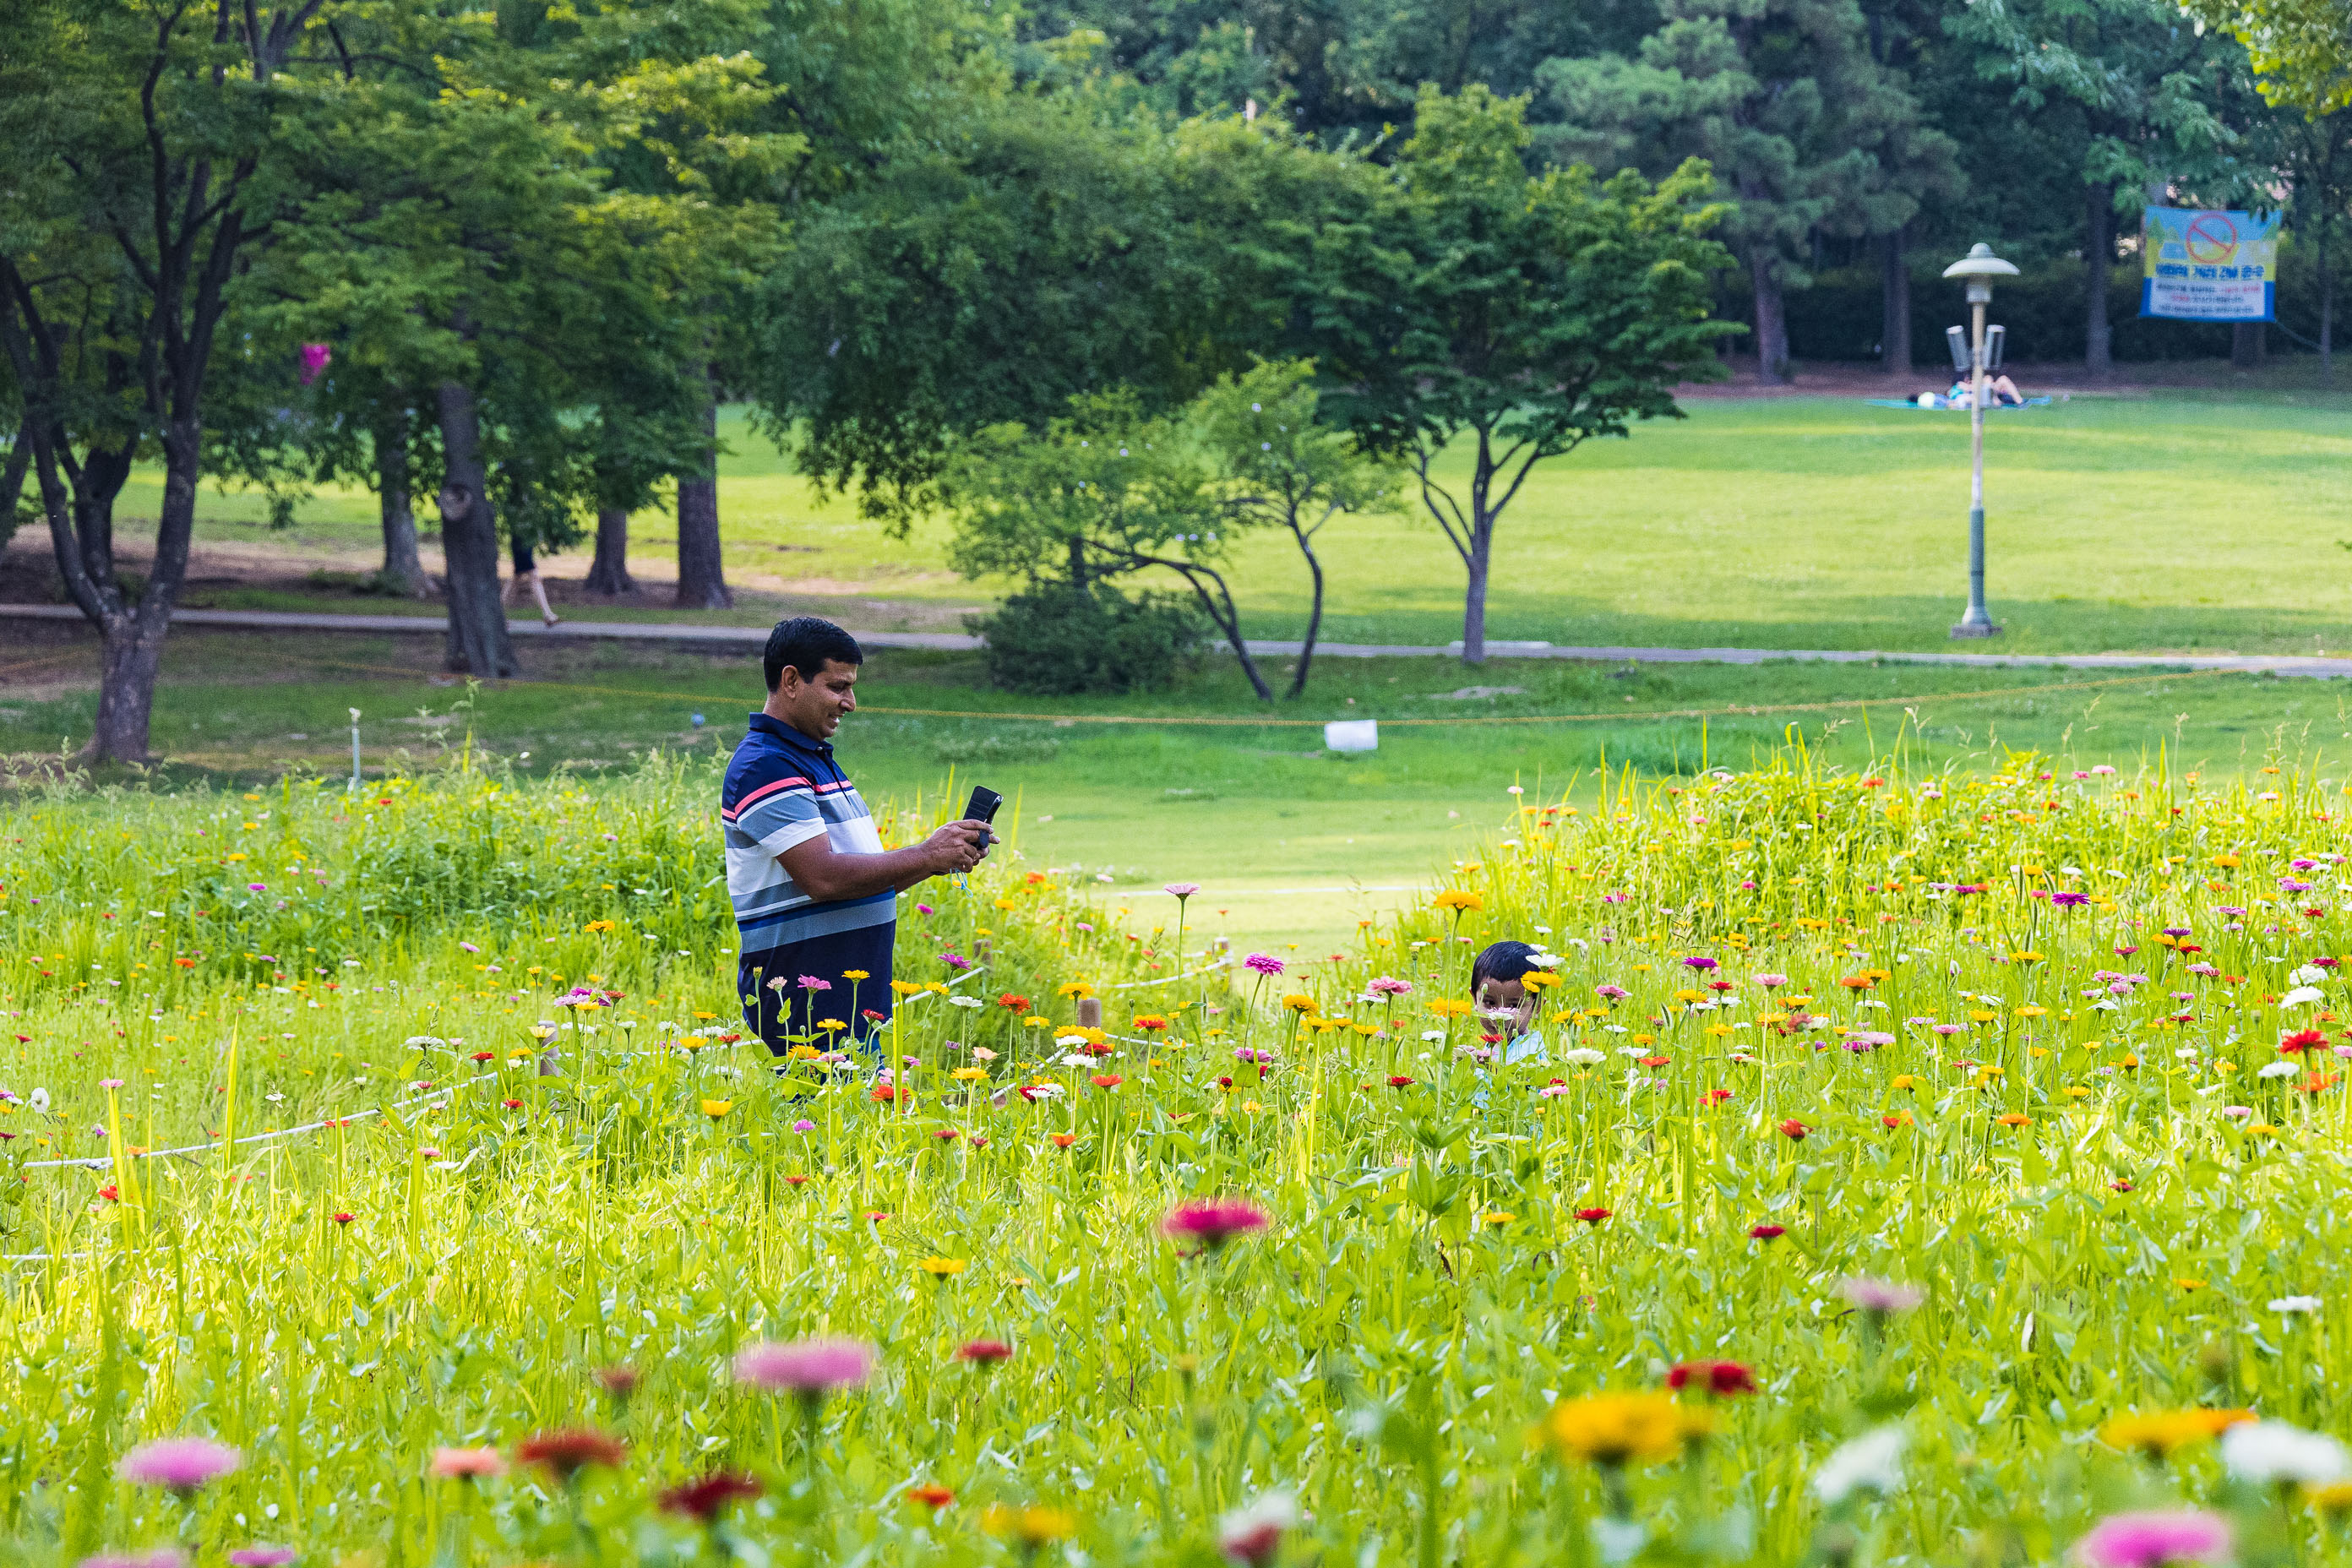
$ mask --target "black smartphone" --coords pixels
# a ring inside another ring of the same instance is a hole
[[[975,786],[971,795],[962,819],[992,824],[993,818],[1003,803],[1001,795],[984,786]],[[992,833],[984,833],[982,842],[983,848],[995,841]]]

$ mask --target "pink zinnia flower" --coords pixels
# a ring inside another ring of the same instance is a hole
[[[1767,989],[1772,989],[1787,984],[1790,978],[1784,974],[1773,973],[1759,973],[1752,976],[1754,983]]]
[[[327,343],[303,343],[299,350],[300,372],[299,378],[301,385],[310,386],[323,371],[331,359],[331,349]]]
[[[188,1558],[176,1547],[163,1546],[142,1552],[99,1554],[83,1559],[78,1568],[187,1568]]]
[[[1622,999],[1630,995],[1630,992],[1623,988],[1612,984],[1604,984],[1595,987],[1595,994],[1601,997],[1612,1000]]]
[[[2167,1510],[2115,1514],[2102,1521],[2075,1545],[2078,1557],[2095,1568],[2158,1568],[2164,1563],[2191,1561],[2218,1562],[2230,1556],[2232,1536],[2227,1521],[2218,1515],[2190,1510]]]
[[[1925,1300],[1924,1291],[1915,1285],[1865,1277],[1847,1279],[1840,1287],[1841,1292],[1851,1304],[1868,1311],[1888,1313],[1914,1309]]]
[[[835,1389],[863,1385],[872,1372],[875,1359],[874,1347],[861,1341],[839,1337],[817,1337],[785,1343],[761,1342],[745,1348],[734,1358],[734,1372],[738,1380],[771,1392],[793,1392],[810,1398],[820,1398]]]
[[[1412,983],[1403,980],[1383,975],[1375,978],[1369,983],[1367,988],[1369,994],[1377,996],[1392,996],[1409,994],[1413,988]]]
[[[482,1479],[505,1474],[507,1463],[494,1448],[442,1447],[435,1449],[430,1464],[431,1473],[445,1479]]]
[[[253,1546],[231,1550],[226,1558],[232,1568],[283,1568],[296,1560],[298,1553],[293,1548],[282,1546]]]
[[[182,1437],[157,1440],[132,1447],[120,1460],[117,1474],[123,1479],[136,1483],[161,1486],[182,1491],[190,1491],[237,1468],[242,1462],[239,1450],[202,1437]]]
[[[1270,976],[1282,974],[1285,967],[1282,961],[1268,954],[1254,952],[1247,955],[1244,961],[1244,966],[1256,973]]]
[[[1209,1251],[1218,1250],[1234,1237],[1265,1226],[1269,1218],[1257,1205],[1243,1199],[1213,1199],[1179,1205],[1163,1219],[1163,1230],[1172,1237],[1199,1239]]]
[[[1181,900],[1186,900],[1200,891],[1200,884],[1186,882],[1173,882],[1164,886],[1164,890]]]

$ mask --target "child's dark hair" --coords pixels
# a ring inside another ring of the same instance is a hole
[[[1470,984],[1473,995],[1486,981],[1507,983],[1519,980],[1538,966],[1532,961],[1538,950],[1530,944],[1517,941],[1502,941],[1491,944],[1480,952],[1474,962]]]

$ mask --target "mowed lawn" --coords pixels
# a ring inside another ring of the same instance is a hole
[[[1945,647],[1964,595],[1968,431],[1963,416],[1875,407],[1853,397],[1693,401],[1687,419],[1655,423],[1538,468],[1502,521],[1488,635],[1564,644],[1927,648]],[[2180,650],[2307,653],[2352,646],[2352,572],[2336,542],[2352,536],[2352,397],[2258,392],[2084,398],[1991,420],[1988,436],[1989,593],[2005,647],[2022,651]],[[943,566],[947,526],[938,519],[892,540],[840,499],[821,496],[735,411],[725,422],[722,503],[730,574],[752,594],[736,617],[756,622],[784,603],[827,609],[855,627],[947,626],[1006,586],[961,582]],[[1462,568],[1423,513],[1336,520],[1321,540],[1330,584],[1326,635],[1333,639],[1441,644],[1459,636]],[[363,566],[374,543],[375,505],[365,493],[322,493],[306,504],[290,536],[267,531],[258,497],[218,496],[206,503],[205,538]],[[1266,537],[1236,549],[1234,572],[1255,636],[1296,636],[1305,613],[1305,573],[1287,542]],[[652,511],[635,521],[632,547],[649,578],[667,575],[676,536],[668,516]],[[126,516],[152,513],[157,488],[145,477],[124,498]],[[208,595],[214,603],[287,603],[296,595],[227,589]],[[584,574],[585,554],[557,558],[556,577]],[[349,608],[403,608],[353,597]],[[640,618],[656,610],[588,612]]]

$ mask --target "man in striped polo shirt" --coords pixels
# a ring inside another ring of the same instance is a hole
[[[890,1014],[896,895],[933,876],[968,870],[986,855],[986,825],[964,820],[945,825],[919,845],[886,851],[866,805],[835,759],[831,737],[855,705],[854,688],[864,656],[854,637],[829,621],[803,616],[779,623],[766,643],[763,663],[769,696],[731,759],[721,791],[728,882],[740,936],[739,986],[747,1024],[778,1054],[818,1033],[864,1039]],[[826,1020],[839,1020],[840,1030],[823,1030]]]

